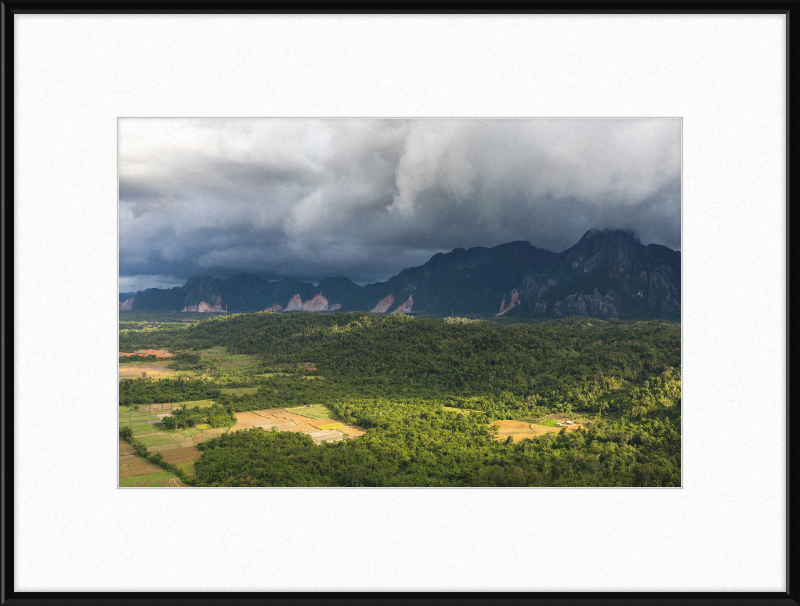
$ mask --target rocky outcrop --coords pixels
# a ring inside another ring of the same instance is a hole
[[[390,307],[394,301],[393,295],[389,294],[376,305],[371,311],[371,313],[385,313]]]
[[[217,295],[212,304],[202,301],[198,304],[184,307],[180,312],[219,312],[223,311],[221,297]]]
[[[679,295],[676,287],[669,282],[664,272],[656,272],[649,277],[649,285],[645,275],[644,281],[648,286],[648,303],[651,309],[655,310],[660,314],[666,316],[680,312],[680,304]],[[642,291],[639,291],[638,296],[643,296]]]
[[[266,308],[265,312],[266,311],[277,312],[284,310],[282,306],[278,304],[276,304]]]
[[[519,300],[519,295],[518,290],[514,289],[507,295],[509,300],[508,306],[506,303],[506,296],[504,296],[501,305],[499,313],[495,314],[495,316],[501,316],[503,315],[512,309],[518,304]]]
[[[618,318],[619,314],[617,308],[619,302],[619,298],[613,291],[609,291],[605,296],[601,295],[596,287],[590,294],[572,294],[562,300],[555,302],[553,306],[553,312],[556,317],[561,317],[574,315],[600,317],[611,317]]]
[[[329,305],[328,301],[320,292],[310,300],[303,302],[299,294],[296,294],[287,304],[284,311],[288,312],[293,311],[318,312],[331,311],[341,308],[340,304]]]
[[[302,305],[303,311],[312,312],[319,312],[328,310],[328,301],[321,293],[317,293],[311,300],[307,301]]]
[[[408,299],[402,304],[390,313],[393,314],[404,313],[408,313],[411,311],[413,304],[413,296],[410,295]]]
[[[289,301],[283,311],[291,312],[290,311],[303,311],[303,302],[299,294],[295,294]]]
[[[545,293],[557,284],[555,280],[544,275],[535,276],[533,275],[529,275],[524,278],[522,288],[525,298],[537,299],[542,297]]]
[[[125,300],[126,301],[119,302],[119,310],[131,310],[135,297],[132,297]]]

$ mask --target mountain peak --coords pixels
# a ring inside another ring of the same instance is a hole
[[[594,228],[587,231],[582,237],[579,242],[598,239],[607,240],[631,240],[640,243],[640,240],[633,230],[621,229],[610,229]]]

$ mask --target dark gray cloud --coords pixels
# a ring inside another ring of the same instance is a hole
[[[256,119],[125,119],[120,121],[119,157],[120,195],[120,277],[122,290],[183,283],[189,276],[207,273],[222,276],[249,270],[273,277],[289,276],[316,281],[326,276],[345,275],[360,283],[385,279],[405,267],[421,264],[437,252],[523,240],[557,252],[572,245],[591,227],[633,229],[645,243],[655,242],[680,249],[680,121],[676,120],[358,120]]]

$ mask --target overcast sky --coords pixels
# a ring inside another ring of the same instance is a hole
[[[120,291],[180,285],[190,276],[208,274],[225,277],[241,271],[257,272],[269,278],[292,277],[317,282],[323,277],[344,275],[361,284],[386,279],[406,267],[422,264],[437,252],[523,240],[558,253],[572,245],[591,227],[633,229],[645,244],[656,242],[680,250],[680,121],[676,119],[624,120],[477,120],[121,119],[119,123]]]

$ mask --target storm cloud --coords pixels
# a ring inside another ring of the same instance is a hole
[[[207,274],[223,277],[242,271],[256,272],[270,278],[293,277],[316,282],[326,276],[346,276],[360,283],[384,280],[405,267],[420,265],[437,252],[523,240],[556,253],[572,245],[591,227],[632,229],[644,243],[658,243],[680,250],[680,121],[676,119],[514,119],[458,120],[286,119],[120,119],[119,126],[120,290],[182,284],[189,276]]]

